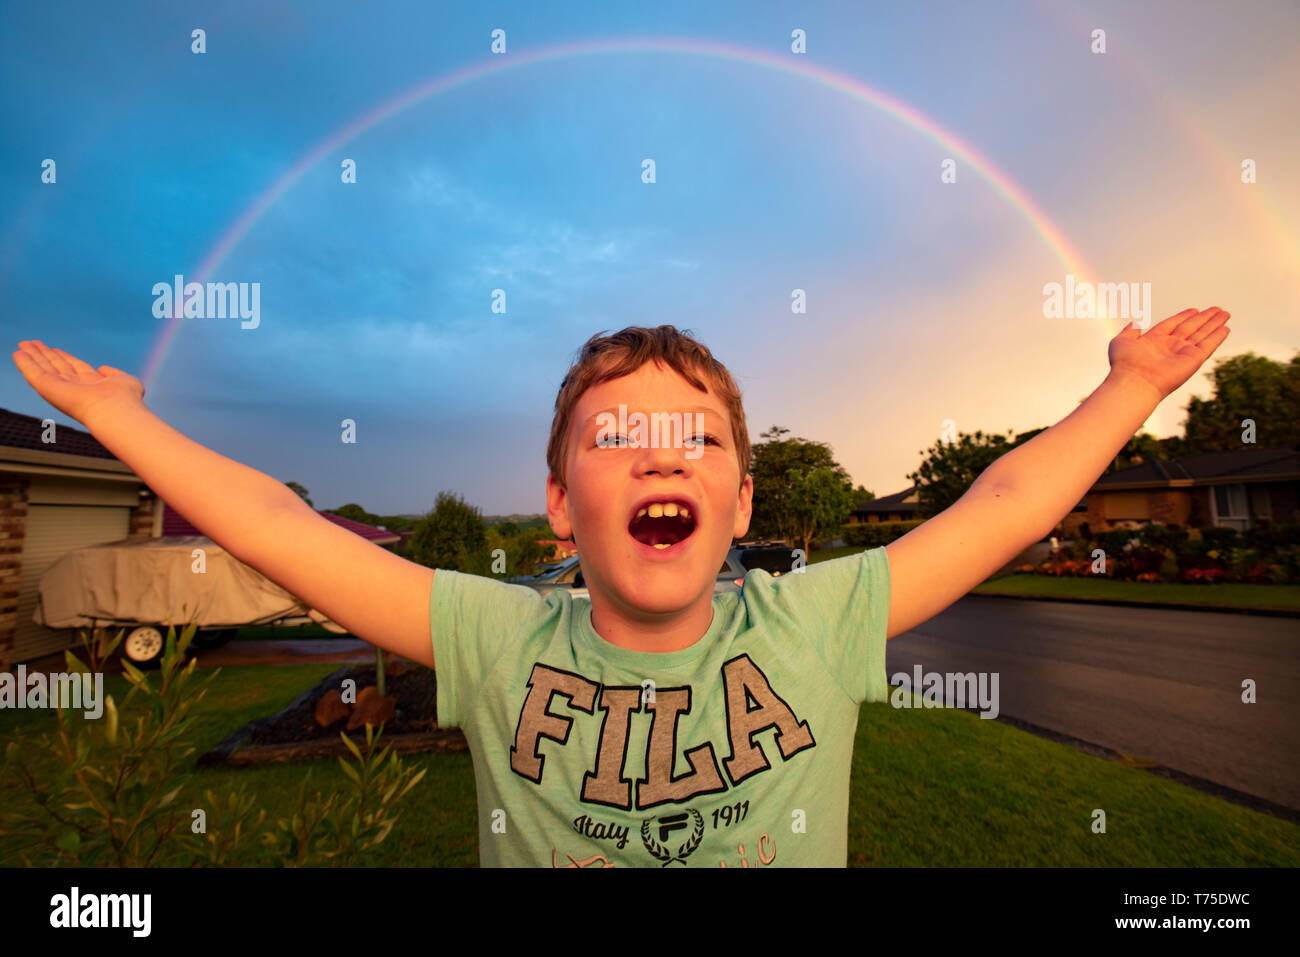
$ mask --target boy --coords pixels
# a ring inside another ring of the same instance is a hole
[[[23,342],[13,358],[29,384],[51,404],[78,421],[198,528],[237,557],[367,641],[439,670],[438,723],[462,726],[471,745],[478,792],[480,857],[482,865],[601,866],[843,866],[847,859],[848,782],[859,704],[887,699],[884,642],[932,617],[1057,525],[1162,399],[1187,380],[1227,337],[1228,312],[1185,310],[1142,334],[1130,325],[1109,343],[1110,373],[1100,386],[1063,421],[995,461],[956,504],[891,544],[776,578],[750,571],[740,592],[713,596],[714,580],[731,541],[746,534],[751,514],[750,446],[740,395],[731,376],[704,346],[671,327],[633,328],[587,341],[560,388],[548,450],[547,515],[555,534],[578,545],[590,600],[556,591],[544,600],[528,588],[406,562],[321,518],[284,484],[191,442],[146,410],[139,380],[110,366],[97,369],[41,342]],[[610,424],[637,421],[686,423],[665,442],[641,429],[611,433]]]

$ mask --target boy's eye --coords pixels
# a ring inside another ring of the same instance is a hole
[[[598,434],[595,441],[595,446],[599,448],[611,448],[630,447],[630,439],[625,433],[618,433],[605,436]],[[683,439],[683,446],[689,448],[699,445],[705,445],[720,446],[720,442],[714,435],[703,433],[699,433]]]

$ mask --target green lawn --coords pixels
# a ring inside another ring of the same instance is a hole
[[[1129,582],[1097,578],[1061,577],[1030,574],[1012,574],[988,581],[972,589],[977,594],[992,594],[1038,595],[1196,604],[1220,607],[1242,607],[1300,609],[1300,585],[1265,585],[1236,583],[1200,584]]]
[[[827,548],[812,550],[808,558],[808,564],[826,561],[859,553],[866,550],[856,546],[843,546],[832,548]]]
[[[849,863],[862,865],[1163,866],[1300,866],[1300,827],[1244,809],[1139,770],[1108,762],[968,713],[942,710],[896,710],[884,704],[863,707],[857,735],[851,789]],[[469,754],[409,756],[408,763],[429,773],[405,800],[398,825],[367,862],[375,866],[473,866],[477,864],[477,821],[473,770]],[[224,667],[196,713],[192,735],[199,754],[251,719],[275,712],[338,666]],[[246,784],[272,816],[287,813],[305,771],[314,769],[311,788],[328,789],[343,778],[334,761],[320,761],[253,769],[201,771],[179,799],[184,807],[201,806],[201,791]],[[8,740],[17,726],[30,733],[54,724],[50,712],[0,711],[0,739]],[[1107,834],[1091,833],[1093,808],[1107,811]],[[8,775],[0,779],[0,801],[12,801],[18,784]],[[121,702],[126,681],[110,675],[105,688]]]

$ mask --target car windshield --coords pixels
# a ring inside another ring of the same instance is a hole
[[[794,567],[793,549],[782,547],[775,548],[755,548],[745,550],[740,557],[740,561],[747,570],[760,569],[772,574],[789,572]]]
[[[574,556],[558,564],[548,566],[528,579],[534,581],[550,581],[562,577],[578,563],[578,558]]]

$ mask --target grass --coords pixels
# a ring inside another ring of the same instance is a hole
[[[849,813],[849,864],[857,866],[1218,867],[1300,865],[1300,826],[1228,803],[1194,789],[1118,763],[1106,761],[970,713],[947,709],[895,709],[881,703],[863,706],[855,746]],[[1093,813],[1098,808],[1105,812],[1106,833],[1092,833]]]
[[[979,594],[1038,595],[1195,604],[1219,607],[1236,607],[1300,609],[1300,585],[1267,585],[1236,583],[1202,584],[1128,582],[1101,578],[1061,577],[1030,574],[1011,574],[985,582],[972,590]]]
[[[1129,767],[1107,762],[972,714],[938,709],[896,710],[883,704],[863,707],[855,743],[849,822],[849,864],[873,866],[1300,866],[1300,826],[1231,805],[1197,791]],[[476,866],[478,858],[478,828],[473,769],[469,753],[407,756],[406,762],[429,773],[402,804],[400,819],[387,840],[369,855],[367,866]],[[338,666],[224,667],[195,713],[191,736],[199,754],[250,720],[272,714]],[[201,792],[246,785],[272,817],[287,814],[305,773],[312,771],[310,790],[327,790],[342,778],[335,761],[317,761],[249,769],[207,769],[197,773],[179,799],[182,807],[201,807]],[[0,711],[0,737],[8,739],[20,725],[29,734],[55,726],[49,711]],[[127,685],[121,676],[108,676],[104,688],[121,701]],[[0,778],[0,800],[11,802],[18,787],[11,775]],[[1091,833],[1093,808],[1107,811],[1107,834]]]
[[[844,557],[862,552],[867,549],[856,546],[841,546],[837,547],[812,550],[808,558],[808,563],[816,563]]]

